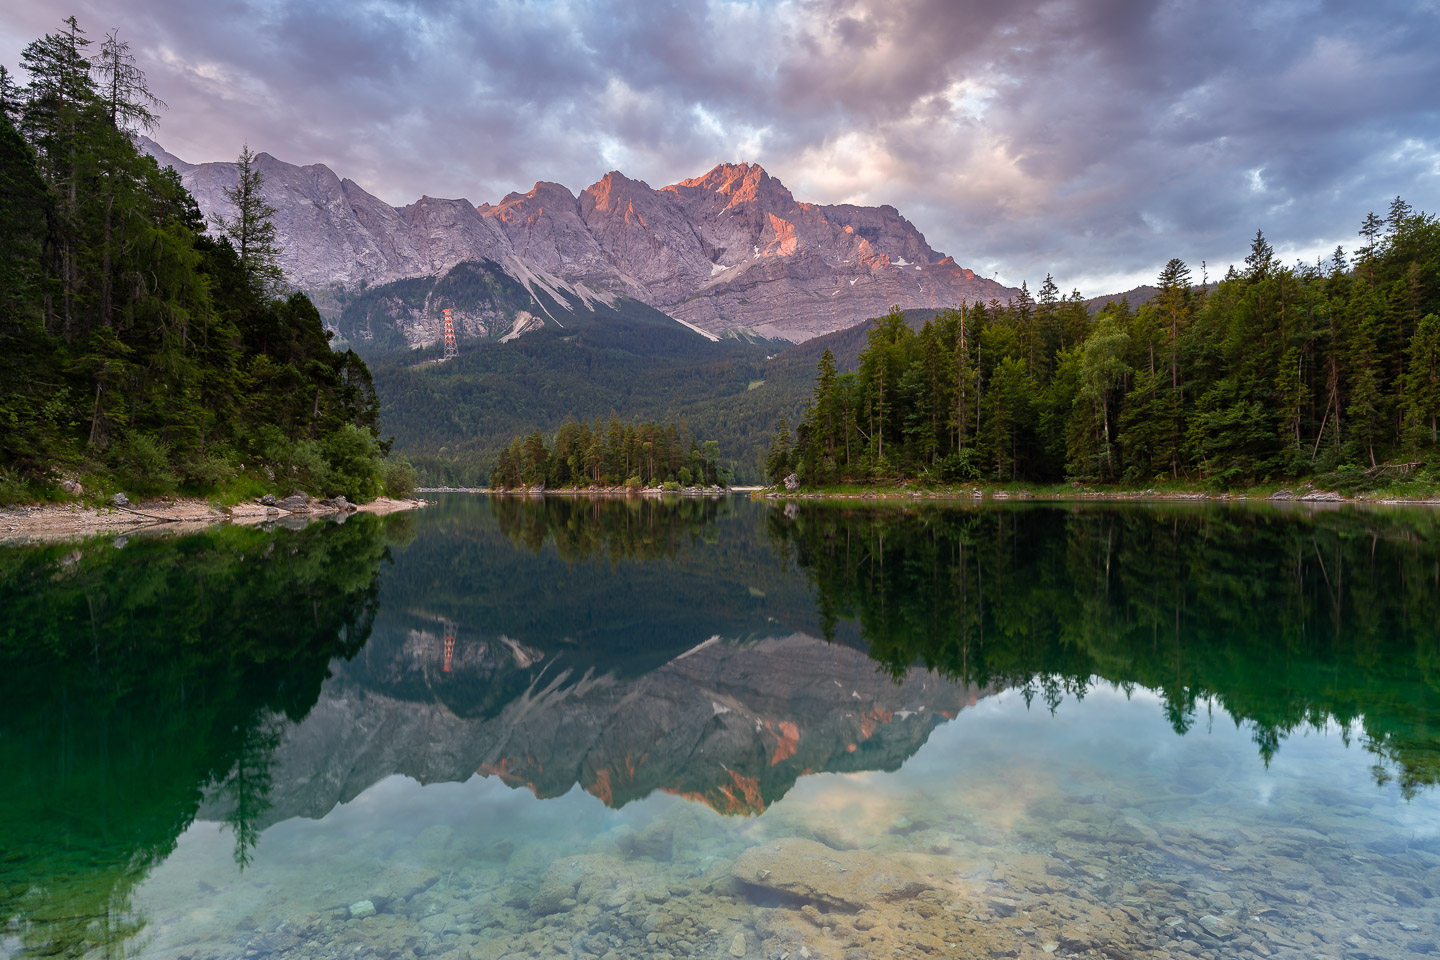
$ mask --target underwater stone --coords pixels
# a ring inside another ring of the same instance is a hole
[[[376,915],[376,909],[373,903],[369,900],[362,900],[352,904],[349,908],[349,914],[352,919],[360,919]]]
[[[870,906],[875,902],[915,896],[928,886],[907,866],[872,853],[860,851],[838,851],[813,841],[796,838],[786,838],[747,850],[736,860],[732,872],[735,878],[748,884],[796,896],[806,900],[857,910]]]
[[[1014,915],[1018,906],[1017,902],[1007,898],[996,897],[989,900],[989,906],[992,912],[1000,917],[1009,917]]]
[[[729,952],[732,957],[744,957],[747,952],[746,936],[742,933],[736,933],[730,944]]]
[[[1236,930],[1228,921],[1214,915],[1205,915],[1197,922],[1203,929],[1212,936],[1218,939],[1227,939],[1234,936]]]

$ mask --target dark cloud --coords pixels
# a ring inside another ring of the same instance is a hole
[[[1209,261],[1212,275],[1242,255],[1257,226],[1284,252],[1315,252],[1349,241],[1362,214],[1400,193],[1422,210],[1440,208],[1439,15],[1434,4],[1119,0],[799,0],[753,3],[407,0],[283,2],[279,0],[84,0],[75,11],[94,37],[117,26],[139,55],[157,94],[171,104],[156,138],[187,160],[229,159],[243,142],[297,163],[323,162],[395,204],[426,194],[493,200],[542,178],[580,189],[612,167],[657,186],[700,173],[721,160],[760,161],[804,200],[891,203],[959,261],[1014,282],[1054,276],[1088,291],[1153,274],[1170,256]],[[59,23],[37,0],[21,0],[0,13],[0,59],[14,66],[24,43]]]

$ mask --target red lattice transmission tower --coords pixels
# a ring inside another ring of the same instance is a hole
[[[443,308],[443,358],[447,360],[458,355],[458,350],[452,314],[452,308]]]

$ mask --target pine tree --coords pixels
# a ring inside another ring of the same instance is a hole
[[[1095,329],[1085,343],[1080,359],[1077,403],[1088,407],[1091,425],[1096,432],[1096,454],[1103,465],[1097,472],[1106,478],[1114,476],[1114,457],[1110,410],[1113,391],[1130,369],[1123,359],[1130,338],[1121,321],[1128,311],[1116,310],[1103,313]]]
[[[123,132],[132,133],[151,129],[158,120],[155,110],[164,109],[166,104],[149,90],[143,71],[139,68],[127,42],[118,40],[118,31],[111,31],[103,42],[97,68],[99,78],[98,91],[103,100],[112,127]]]
[[[1418,446],[1427,444],[1433,446],[1437,441],[1437,422],[1440,417],[1440,317],[1432,313],[1422,318],[1409,345],[1407,370],[1404,376],[1404,404],[1407,420],[1407,433],[1411,442]]]
[[[1405,222],[1412,214],[1412,209],[1409,204],[1397,195],[1392,201],[1385,221],[1388,235],[1392,237],[1399,232]]]
[[[284,283],[278,260],[277,229],[273,219],[278,210],[266,201],[262,191],[264,177],[258,168],[256,155],[251,152],[247,144],[243,145],[237,161],[238,169],[236,187],[223,189],[224,196],[234,209],[233,217],[226,219],[217,214],[212,215],[212,224],[233,242],[247,283],[258,296],[270,296]]]
[[[1358,234],[1366,241],[1357,253],[1358,257],[1358,263],[1366,268],[1367,279],[1374,284],[1374,268],[1375,262],[1381,252],[1380,237],[1383,222],[1372,210],[1365,218]]]
[[[1251,242],[1251,249],[1245,260],[1247,269],[1245,277],[1252,282],[1263,281],[1269,277],[1274,267],[1274,251],[1270,244],[1265,239],[1262,231],[1258,230]]]
[[[52,272],[59,278],[62,294],[58,310],[47,294],[46,315],[53,328],[57,324],[67,342],[77,335],[79,279],[77,236],[80,211],[84,133],[93,122],[97,98],[85,49],[90,44],[73,15],[65,20],[66,30],[30,43],[22,53],[22,63],[30,78],[22,111],[21,130],[36,152],[44,175],[56,193],[56,224],[49,241]]]
[[[791,471],[791,443],[790,430],[786,419],[782,414],[777,430],[772,436],[765,463],[767,481],[773,484],[782,482]]]

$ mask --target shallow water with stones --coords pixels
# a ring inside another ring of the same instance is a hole
[[[0,652],[0,757],[14,786],[0,802],[0,956],[287,957],[796,957],[1412,957],[1440,953],[1440,526],[1432,512],[1171,506],[777,506],[740,500],[511,500],[455,495],[420,513],[169,539],[103,540],[0,552],[0,603],[14,614]]]

